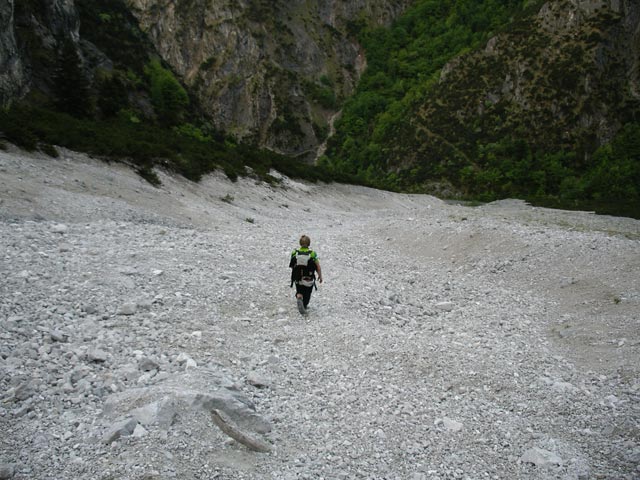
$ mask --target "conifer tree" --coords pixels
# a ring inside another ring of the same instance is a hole
[[[92,110],[91,104],[89,83],[81,67],[81,61],[75,45],[71,40],[67,39],[63,43],[58,59],[53,88],[56,99],[56,105],[58,109],[65,112],[78,117],[85,117],[90,115]]]

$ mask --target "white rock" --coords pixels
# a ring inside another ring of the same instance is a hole
[[[182,352],[176,357],[175,361],[180,365],[183,365],[189,362],[193,362],[193,360],[190,356],[183,352]]]
[[[543,449],[537,447],[533,447],[525,452],[521,457],[520,461],[524,463],[531,463],[539,467],[543,467],[553,465],[562,465],[563,463],[562,459],[557,455],[553,453]]]
[[[115,423],[111,426],[105,433],[102,438],[103,443],[110,444],[115,441],[124,436],[128,436],[132,434],[138,424],[137,420],[133,418],[128,418]]]
[[[179,411],[183,408],[177,398],[171,395],[164,398],[141,407],[130,412],[130,415],[143,425],[148,426],[157,426],[166,430],[174,423],[178,415]]]
[[[443,416],[442,421],[442,425],[448,430],[454,432],[458,432],[462,430],[463,428],[463,424],[459,422]]]
[[[442,311],[449,312],[453,310],[455,305],[451,302],[440,302],[435,304],[436,308]]]
[[[575,392],[577,389],[571,383],[559,381],[557,381],[552,384],[551,388],[557,392],[562,394],[571,393]]]
[[[108,358],[108,354],[104,351],[99,349],[92,349],[87,352],[86,357],[89,362],[103,363],[104,361],[105,363]]]
[[[253,386],[258,388],[262,388],[269,387],[271,383],[269,379],[263,376],[257,372],[252,372],[247,375],[247,383]]]
[[[136,313],[137,309],[137,303],[133,303],[129,302],[131,303],[126,303],[120,306],[117,313],[119,315],[127,315],[125,316],[133,315]]]
[[[148,432],[142,425],[138,424],[134,429],[132,435],[132,437],[136,438],[140,438],[145,436],[149,433]]]
[[[142,357],[138,362],[138,369],[144,372],[150,372],[154,370],[160,370],[160,368],[157,362],[147,357]]]

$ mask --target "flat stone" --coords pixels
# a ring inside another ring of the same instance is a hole
[[[462,430],[463,426],[463,424],[459,422],[446,417],[443,417],[440,422],[444,428],[449,431],[456,432],[458,432]]]
[[[559,456],[553,453],[543,449],[537,447],[533,447],[525,452],[521,457],[520,461],[524,463],[529,463],[533,464],[538,467],[543,467],[553,465],[563,465],[563,460]]]
[[[54,233],[59,234],[63,234],[67,233],[68,229],[68,227],[64,224],[56,224],[51,227],[51,231]]]
[[[126,303],[122,305],[121,305],[117,312],[118,315],[127,315],[125,316],[133,315],[136,313],[137,309],[137,304],[135,303]]]
[[[87,352],[86,357],[89,362],[102,363],[106,362],[108,358],[108,354],[104,351],[99,349],[92,349]]]
[[[440,302],[435,305],[437,309],[442,311],[449,312],[453,310],[455,305],[451,302]]]

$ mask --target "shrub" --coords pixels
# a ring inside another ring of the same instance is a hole
[[[168,125],[175,125],[182,118],[189,103],[189,99],[186,91],[171,72],[163,67],[158,59],[153,59],[145,68],[145,72],[150,79],[151,87],[151,96],[153,105],[160,119]]]
[[[63,44],[61,51],[59,55],[54,80],[53,90],[56,97],[56,104],[59,110],[76,116],[83,117],[90,115],[92,111],[92,107],[89,92],[89,83],[80,65],[80,59],[75,44],[70,40],[66,40]]]
[[[59,153],[57,149],[53,145],[49,144],[43,144],[41,145],[40,146],[40,150],[47,155],[53,158],[57,158],[59,157]]]
[[[150,184],[156,187],[160,186],[162,183],[156,172],[154,171],[152,167],[146,165],[136,169],[137,173]]]

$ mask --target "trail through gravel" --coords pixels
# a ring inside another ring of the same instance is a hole
[[[59,160],[11,150],[0,155],[0,479],[181,479],[640,479],[640,221],[533,207],[511,199],[474,208],[448,204],[429,196],[393,194],[354,186],[305,184],[284,178],[278,187],[247,178],[234,183],[214,174],[198,184],[161,173],[162,187],[152,187],[123,165],[109,165],[65,150]],[[309,235],[321,261],[325,282],[313,294],[308,315],[299,315],[289,284],[288,256],[302,233]],[[250,442],[233,440],[212,422],[214,414]],[[252,441],[268,452],[251,450]]]

